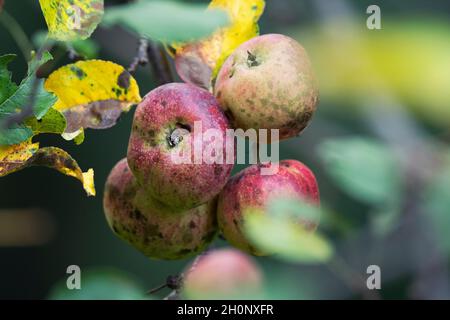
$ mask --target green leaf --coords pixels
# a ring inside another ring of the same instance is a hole
[[[8,54],[6,55],[0,56],[0,104],[1,104],[10,96],[17,90],[17,85],[13,82],[11,80],[11,74],[9,70],[7,68],[8,64],[17,56],[12,54]]]
[[[143,36],[162,42],[185,41],[189,41],[201,38],[210,34],[216,29],[226,25],[228,21],[227,14],[221,10],[210,10],[206,11],[207,6],[198,4],[188,4],[171,1],[137,1],[127,5],[113,7],[105,12],[103,23],[108,26],[116,24],[120,24],[129,29]]]
[[[135,280],[126,273],[110,268],[96,268],[87,271],[81,270],[81,290],[69,290],[67,287],[67,278],[63,279],[53,287],[49,295],[49,299],[54,300],[140,300],[150,298],[145,296],[144,291],[137,283]]]
[[[77,54],[87,59],[93,59],[98,56],[99,48],[98,44],[90,38],[83,40],[78,40],[66,42],[56,41],[54,43],[55,46],[61,47],[66,50],[70,46],[75,50]],[[47,41],[47,32],[42,30],[35,32],[32,38],[33,44],[37,47],[42,47]]]
[[[307,232],[304,227],[290,219],[281,219],[278,217],[272,217],[256,212],[250,212],[246,217],[244,228],[246,234],[254,245],[264,252],[273,253],[281,259],[289,262],[302,263],[324,263],[332,257],[333,253],[333,248],[329,242],[321,235],[316,232]]]
[[[36,71],[45,63],[52,59],[51,53],[45,52],[42,55],[34,57],[29,63],[27,76],[21,83],[0,105],[0,126],[4,126],[6,119],[22,112],[30,103],[30,97],[34,91],[33,86],[37,85],[34,102],[33,113],[37,120],[41,119],[55,103],[57,99],[54,95],[48,92],[44,88],[44,79],[36,79]],[[1,129],[0,145],[8,145],[17,144],[26,140],[33,136],[33,131],[22,123],[12,125],[6,129]],[[5,61],[12,58],[6,58]]]
[[[23,125],[19,125],[15,124],[16,125],[12,125],[9,129],[0,130],[0,146],[11,145],[17,144],[22,142],[25,141],[33,136],[33,133],[31,129]],[[0,121],[0,126],[4,124]],[[0,114],[0,120],[3,120],[1,116]]]
[[[274,218],[287,219],[291,219],[297,221],[307,221],[310,223],[318,224],[323,211],[317,206],[298,199],[294,199],[290,198],[286,199],[281,198],[277,198],[269,202],[267,208],[269,216]]]
[[[66,127],[66,120],[63,114],[55,109],[51,108],[44,116],[43,118],[39,120],[33,117],[25,121],[25,125],[29,127],[32,131],[34,136],[35,135],[43,133],[47,133],[62,134]]]
[[[375,141],[358,137],[329,140],[323,143],[319,147],[319,155],[324,163],[324,167],[327,172],[343,190],[353,197],[363,202],[374,205],[382,204],[387,202],[391,203],[395,203],[398,199],[401,188],[401,178],[400,169],[391,151],[385,146]]]

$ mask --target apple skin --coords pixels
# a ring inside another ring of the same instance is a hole
[[[244,234],[243,227],[247,210],[256,209],[265,214],[267,206],[272,199],[287,198],[302,199],[316,205],[320,205],[320,199],[318,185],[315,177],[312,171],[306,166],[300,162],[295,160],[284,160],[279,163],[279,169],[277,174],[269,175],[261,175],[261,167],[273,165],[274,164],[263,164],[250,166],[237,174],[231,178],[219,196],[217,210],[219,229],[227,241],[234,246],[244,251],[254,255],[261,256],[267,255],[266,253],[258,251],[248,240]],[[313,231],[317,226],[317,222],[309,221],[298,221],[309,230]]]
[[[261,270],[251,258],[238,250],[232,249],[219,249],[207,253],[196,260],[188,268],[184,275],[183,288],[182,295],[189,299],[234,299],[238,298],[249,299],[257,297],[261,294],[263,283],[263,276]]]
[[[226,143],[233,142],[226,135],[226,129],[230,128],[229,122],[214,96],[207,91],[189,84],[171,83],[159,87],[147,94],[137,108],[135,113],[132,131],[129,142],[127,158],[130,168],[139,182],[150,192],[151,196],[159,200],[176,211],[190,209],[205,203],[215,197],[221,190],[229,178],[234,164],[206,163],[204,157],[200,163],[196,164],[192,155],[192,163],[186,164],[173,163],[172,153],[180,154],[184,152],[188,155],[188,147],[194,155],[194,122],[201,121],[203,134],[210,129],[219,130],[222,134],[222,138],[224,142],[223,155],[225,155]],[[174,144],[170,145],[173,131],[180,128],[185,130],[185,134]],[[203,151],[212,141],[203,141]]]
[[[245,130],[250,129],[279,129],[279,140],[287,139],[298,135],[309,125],[318,103],[318,88],[308,56],[305,50],[298,42],[291,38],[280,34],[269,34],[253,38],[243,44],[235,50],[222,66],[215,83],[215,94],[221,105],[228,114],[235,127]]]
[[[145,190],[139,185],[128,167],[127,160],[123,158],[111,171],[106,183],[103,202],[105,215],[109,225],[117,236],[137,249],[150,258],[170,260],[187,258],[203,251],[212,241],[217,233],[216,208],[216,201],[214,200],[208,203],[182,213],[174,213],[162,204],[151,198]]]

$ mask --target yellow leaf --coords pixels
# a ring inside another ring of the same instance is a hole
[[[265,0],[212,0],[209,6],[210,9],[223,9],[228,12],[231,22],[229,26],[217,30],[214,34],[207,38],[198,42],[183,44],[176,43],[171,46],[176,58],[177,70],[183,80],[199,85],[209,87],[211,80],[215,78],[222,65],[226,59],[238,46],[259,34],[258,21],[264,10],[265,4]]]
[[[103,0],[39,0],[49,31],[49,37],[56,40],[63,41],[70,41],[88,38],[92,33],[100,22],[103,15],[103,9],[104,5]]]
[[[62,112],[66,118],[67,122],[66,133],[72,133],[82,128],[104,129],[113,126],[121,113],[129,110],[132,105],[140,102],[141,100],[137,83],[130,73],[121,66],[108,61],[96,60],[78,61],[78,62],[64,66],[52,73],[45,82],[45,89],[50,92],[54,93],[58,99],[54,106],[55,109]]]
[[[61,149],[54,147],[39,148],[39,143],[32,143],[31,139],[20,144],[9,146],[0,146],[0,177],[2,177],[30,166],[45,166],[56,170],[64,174],[75,178],[82,182],[84,188],[88,196],[95,196],[96,193],[94,183],[94,173],[93,169],[89,169],[86,173],[82,171],[77,163],[68,153]]]
[[[64,174],[75,178],[82,182],[84,188],[88,196],[95,196],[95,190],[93,176],[93,169],[90,169],[86,172],[82,172],[78,164],[68,153],[61,149],[54,147],[46,147],[38,150],[33,156],[33,160],[29,165],[45,166],[56,170]]]
[[[27,161],[32,157],[39,148],[39,143],[32,143],[30,138],[30,140],[23,142],[19,144],[7,146],[0,146],[0,177],[2,177],[19,170],[26,166]]]

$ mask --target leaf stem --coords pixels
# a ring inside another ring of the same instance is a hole
[[[33,50],[33,46],[31,42],[23,29],[14,17],[9,14],[5,9],[0,14],[0,23],[10,34],[14,40],[17,44],[25,60],[29,61],[31,57],[31,51]]]

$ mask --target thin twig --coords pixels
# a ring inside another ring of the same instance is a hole
[[[139,45],[136,56],[133,61],[130,65],[128,69],[129,73],[134,73],[137,69],[138,66],[144,66],[148,64],[149,63],[148,50],[148,40],[142,37],[139,41]]]
[[[148,48],[148,55],[149,61],[153,70],[158,85],[162,85],[168,83],[173,82],[172,74],[169,62],[167,56],[163,47],[159,44],[153,41],[149,41]]]
[[[84,57],[79,54],[75,49],[72,44],[68,43],[66,43],[67,54],[70,60],[76,62],[74,61],[84,60]]]

